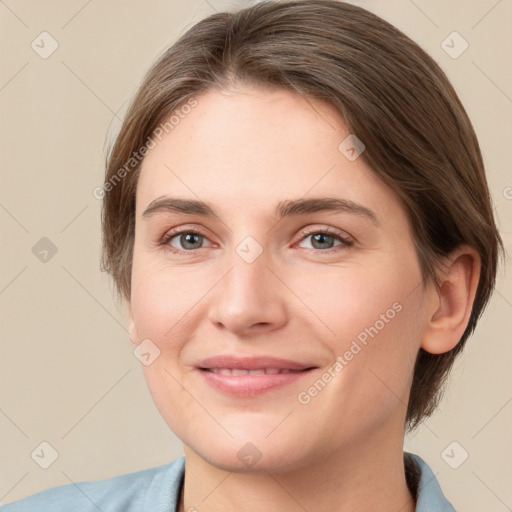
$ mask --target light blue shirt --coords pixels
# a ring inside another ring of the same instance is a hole
[[[1,512],[158,512],[178,512],[180,493],[183,485],[185,468],[185,457],[183,456],[168,464],[152,468],[117,476],[104,480],[84,482],[62,485],[45,490],[0,507]],[[455,512],[454,508],[444,496],[437,480],[428,464],[420,456],[404,451],[404,457],[413,457],[421,471],[418,489],[416,512]]]

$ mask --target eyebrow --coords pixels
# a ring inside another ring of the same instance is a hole
[[[274,211],[275,215],[281,218],[330,211],[335,213],[342,212],[346,212],[367,218],[379,227],[379,222],[376,214],[369,208],[361,204],[347,199],[325,197],[321,198],[300,199],[280,201],[277,205]],[[142,213],[142,218],[147,219],[157,213],[177,213],[197,215],[221,219],[215,211],[211,204],[202,201],[196,200],[167,197],[154,199]]]

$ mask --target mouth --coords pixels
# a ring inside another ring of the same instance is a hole
[[[234,368],[200,368],[200,370],[211,372],[216,374],[240,376],[245,375],[272,375],[290,373],[294,373],[306,371],[311,369],[315,369],[317,367],[312,367],[310,368],[301,369],[279,368],[266,368],[256,369]]]
[[[197,369],[208,385],[216,391],[229,395],[243,398],[252,397],[289,385],[310,374],[319,367],[293,361],[268,357],[256,357],[250,358],[227,356],[219,356],[202,361]]]

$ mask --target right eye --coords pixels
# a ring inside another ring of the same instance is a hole
[[[163,245],[171,251],[177,254],[183,254],[194,255],[198,249],[203,248],[194,246],[198,244],[201,245],[202,240],[207,240],[205,236],[196,231],[188,229],[182,229],[180,230],[173,230],[167,233],[161,241],[161,245]],[[172,242],[176,238],[178,244],[180,244],[183,249],[175,246]]]

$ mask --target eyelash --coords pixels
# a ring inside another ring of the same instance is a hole
[[[309,236],[319,234],[327,235],[337,239],[341,242],[341,246],[337,246],[326,250],[316,249],[306,249],[307,251],[311,251],[317,253],[328,253],[337,252],[342,245],[346,249],[352,246],[354,242],[342,236],[338,233],[328,228],[323,228],[325,229],[307,230],[300,233],[301,236],[300,243]],[[195,250],[182,250],[171,246],[169,242],[178,235],[187,234],[192,234],[207,238],[205,235],[197,231],[189,229],[184,229],[180,230],[174,230],[166,233],[159,244],[164,246],[173,253],[179,255],[195,255],[199,249]]]

